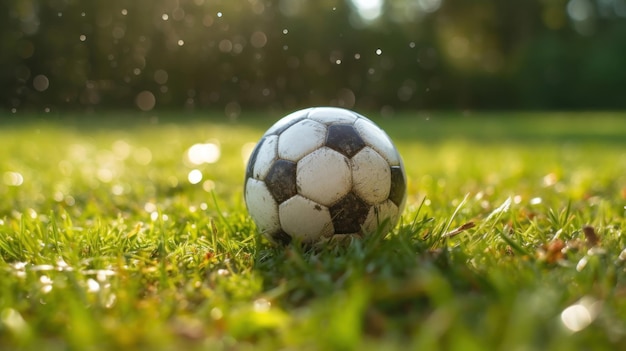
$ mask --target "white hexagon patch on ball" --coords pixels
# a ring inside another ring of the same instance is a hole
[[[287,244],[294,240],[309,244],[335,236],[356,235],[367,235],[379,230],[387,232],[393,229],[399,220],[406,198],[406,175],[400,155],[387,134],[367,118],[350,110],[328,107],[317,107],[295,112],[278,121],[263,135],[250,156],[246,170],[244,195],[247,208],[259,231],[273,242]]]

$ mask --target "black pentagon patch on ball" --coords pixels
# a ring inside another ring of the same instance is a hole
[[[391,166],[391,185],[389,198],[396,206],[400,206],[404,198],[406,190],[406,184],[404,174],[402,168],[399,166]]]
[[[264,136],[257,144],[250,156],[248,161],[245,176],[245,180],[249,179],[249,178],[253,177],[253,172],[256,161],[259,151],[266,140]]]
[[[279,204],[297,194],[296,179],[296,163],[286,160],[279,159],[275,162],[270,169],[265,179],[265,182],[269,191],[277,202]]]
[[[344,125],[340,124],[338,125],[332,125],[328,127],[328,133],[326,142],[326,146],[337,151],[350,158],[363,149],[366,145],[358,133],[352,125]]]
[[[359,233],[369,211],[369,206],[354,193],[351,192],[329,208],[330,213],[335,231],[335,234],[346,234]]]
[[[274,242],[285,246],[291,243],[292,239],[290,235],[283,231],[279,231],[277,232],[270,235],[270,236]]]

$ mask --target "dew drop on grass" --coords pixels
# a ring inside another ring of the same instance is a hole
[[[25,268],[27,264],[26,262],[17,262],[12,265],[12,266],[14,270],[15,276],[22,279],[27,277],[26,276]]]
[[[579,272],[581,272],[586,266],[588,262],[588,256],[584,256],[584,257],[580,259],[576,266],[576,270]]]
[[[91,278],[89,278],[86,283],[87,283],[87,291],[93,293],[100,291],[100,285],[98,282]]]
[[[15,270],[24,270],[27,264],[26,262],[17,262],[12,265]]]
[[[50,271],[55,269],[55,267],[51,265],[45,264],[41,264],[43,265],[36,265],[31,267],[30,270],[35,271]]]
[[[40,276],[39,280],[42,285],[41,288],[41,292],[45,294],[49,293],[53,288],[53,282],[47,275],[43,275],[41,276]]]
[[[70,266],[65,262],[63,258],[59,258],[56,262],[57,268],[59,271],[68,271],[72,270]]]
[[[117,299],[116,295],[112,293],[110,293],[107,298],[104,305],[106,309],[107,308],[111,308],[114,306]]]
[[[509,209],[511,205],[512,199],[513,198],[509,197],[497,208],[492,211],[487,217],[486,220],[488,221],[493,218],[497,215],[501,213],[508,212]]]

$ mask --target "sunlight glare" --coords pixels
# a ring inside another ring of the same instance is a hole
[[[364,20],[368,21],[372,21],[376,19],[382,15],[383,0],[351,0],[358,13],[360,17]]]

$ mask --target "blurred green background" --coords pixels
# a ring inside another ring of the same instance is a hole
[[[626,108],[626,0],[204,0],[3,0],[0,4],[0,106],[6,111],[99,111],[108,109],[171,110],[216,109],[235,119],[244,110],[288,110],[311,105],[330,105],[390,113],[404,109],[491,109],[562,110],[585,109],[616,110]]]

